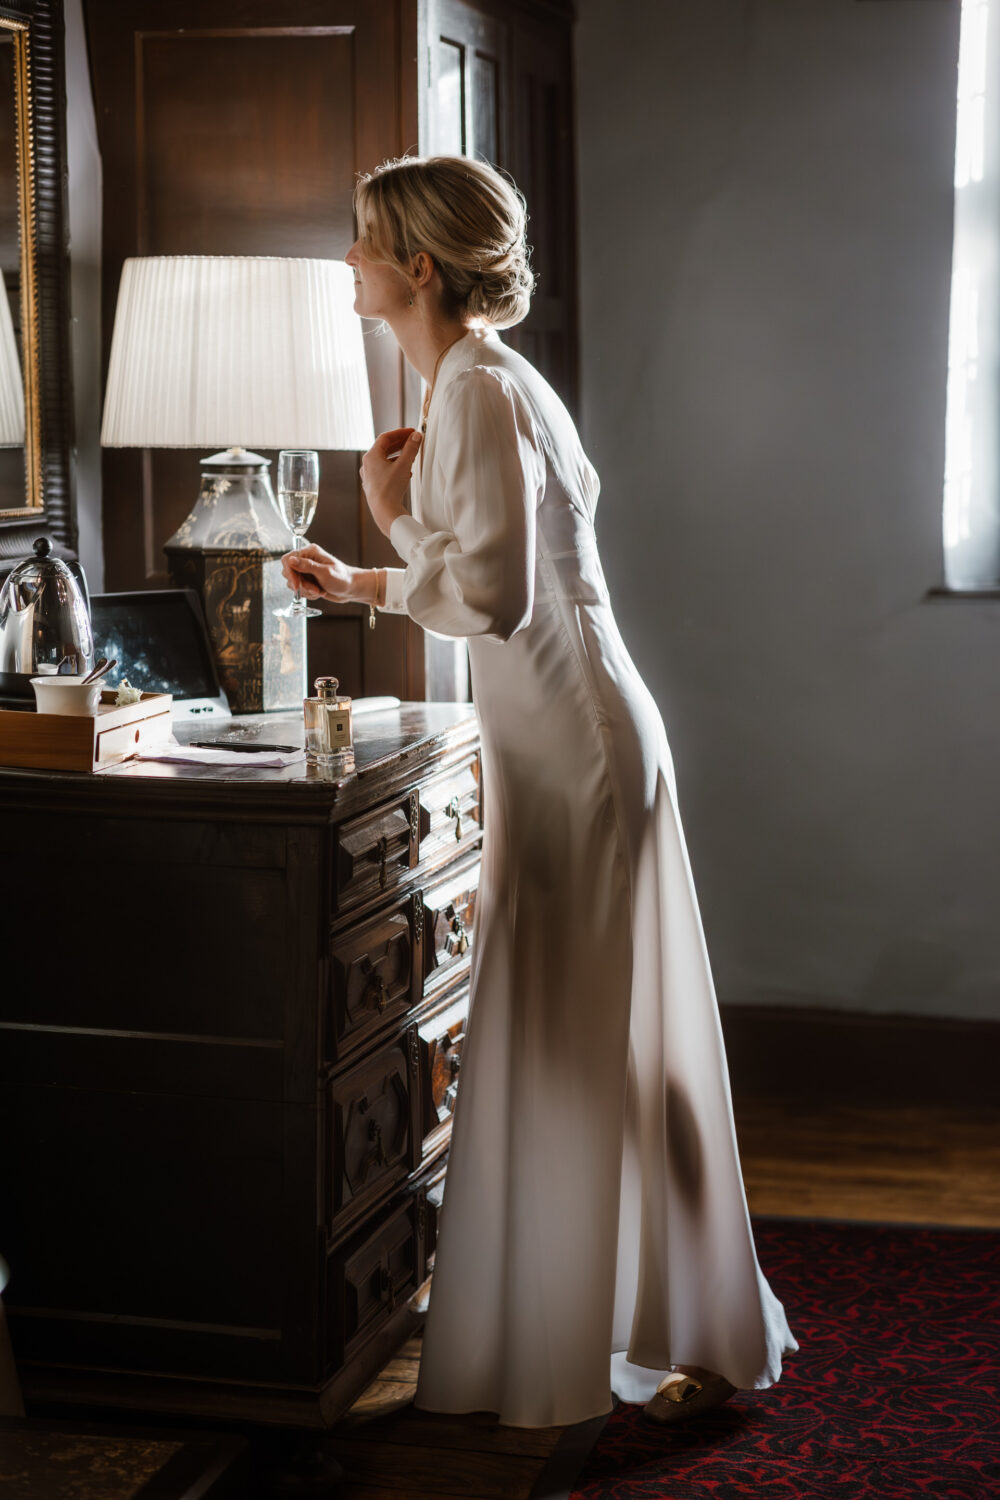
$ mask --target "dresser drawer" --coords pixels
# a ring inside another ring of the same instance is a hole
[[[327,1222],[332,1239],[338,1237],[352,1221],[389,1193],[419,1162],[421,1154],[419,1103],[419,1039],[416,1026],[411,1026],[392,1042],[327,1084],[328,1157]]]
[[[468,966],[474,937],[477,900],[481,863],[477,857],[470,863],[464,863],[458,871],[451,868],[423,892],[423,959],[426,991],[430,992],[440,984],[450,980],[462,966]]]
[[[420,846],[420,863],[430,865],[437,863],[461,850],[475,845],[482,831],[481,765],[478,752],[474,752],[465,759],[424,783],[419,791],[423,830]]]
[[[449,1138],[451,1120],[456,1101],[461,1063],[469,1012],[469,993],[466,987],[456,994],[454,990],[443,1007],[421,1021],[419,1027],[422,1081],[422,1157],[425,1162],[437,1153]]]
[[[340,1061],[420,1001],[424,976],[423,941],[425,930],[421,893],[415,892],[379,914],[332,938],[330,950],[328,1011],[323,1056],[325,1062]]]
[[[338,915],[386,894],[421,867],[432,868],[476,845],[482,832],[481,769],[478,750],[428,781],[367,813],[344,821],[335,829],[333,867],[334,912]]]
[[[392,890],[417,865],[420,847],[421,813],[418,792],[414,790],[379,806],[370,812],[345,821],[336,828],[334,854],[334,907],[338,913]]]
[[[422,1194],[410,1194],[402,1206],[397,1206],[378,1217],[345,1246],[332,1252],[327,1261],[326,1315],[327,1321],[327,1369],[340,1368],[384,1325],[415,1291],[423,1278],[426,1258],[421,1238],[426,1230],[427,1211]]]

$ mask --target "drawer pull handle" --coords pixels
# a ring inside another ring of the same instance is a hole
[[[446,817],[455,819],[455,835],[456,841],[460,841],[462,837],[462,812],[460,802],[458,796],[453,796],[444,809]]]
[[[447,936],[445,945],[448,955],[453,957],[465,954],[470,947],[471,939],[466,929],[461,916],[456,914],[451,923],[452,930]]]
[[[379,1291],[380,1301],[387,1302],[390,1312],[395,1308],[395,1291],[390,1270],[386,1265],[382,1264],[379,1271]]]
[[[389,1001],[389,992],[381,973],[372,962],[370,957],[366,956],[363,963],[362,970],[366,976],[366,981],[363,996],[363,1002],[366,1008],[370,1008],[374,1004],[380,1015],[384,1012]]]
[[[368,1136],[375,1148],[372,1154],[375,1165],[384,1167],[388,1165],[388,1159],[385,1152],[381,1127],[376,1119],[369,1120]]]

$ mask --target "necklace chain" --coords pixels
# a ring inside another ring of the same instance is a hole
[[[463,334],[459,335],[442,349],[438,356],[432,376],[432,380],[424,399],[422,409],[421,432],[425,434],[430,404],[441,363],[446,353],[458,342],[465,337],[468,330],[464,330]]]

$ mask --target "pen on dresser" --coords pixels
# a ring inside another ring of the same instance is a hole
[[[223,741],[189,741],[188,748],[201,748],[216,749],[241,753],[274,752],[293,753],[303,748],[301,746],[282,744],[260,743],[250,743],[240,744]]]

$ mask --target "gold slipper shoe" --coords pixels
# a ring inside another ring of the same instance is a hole
[[[737,1388],[722,1376],[700,1368],[674,1366],[658,1387],[652,1398],[643,1407],[642,1415],[648,1420],[661,1424],[683,1421],[722,1404],[735,1394]],[[697,1375],[690,1373],[697,1368]]]

